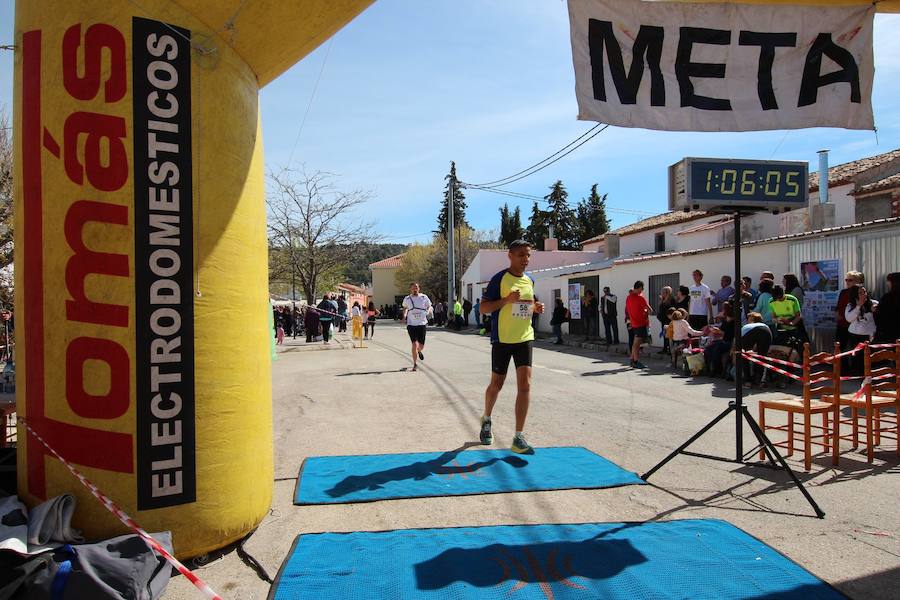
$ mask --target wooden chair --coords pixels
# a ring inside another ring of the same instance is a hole
[[[787,435],[787,440],[780,442],[772,442],[775,446],[786,448],[788,457],[793,454],[795,440],[799,439],[802,443],[804,455],[804,467],[807,472],[811,469],[812,445],[822,446],[825,452],[830,450],[832,454],[832,464],[838,465],[838,430],[840,386],[840,360],[834,360],[834,355],[839,353],[839,345],[835,344],[835,354],[821,353],[810,356],[809,344],[805,343],[803,354],[802,396],[773,400],[759,400],[759,424],[763,431],[770,430],[784,431]],[[782,426],[766,426],[765,410],[775,410],[787,413],[788,423]],[[800,431],[795,431],[795,417],[798,413],[802,418]],[[813,415],[821,415],[821,426],[813,423]],[[819,365],[826,366],[825,370],[812,370]],[[765,452],[760,449],[760,459],[765,460]]]
[[[864,350],[864,375],[870,383],[865,389],[864,394],[840,398],[840,405],[850,407],[851,414],[849,418],[840,420],[840,424],[851,426],[851,434],[841,435],[840,439],[851,441],[853,449],[858,449],[860,428],[864,431],[867,457],[868,462],[872,464],[874,457],[874,447],[880,445],[882,434],[896,442],[900,436],[900,379],[900,344],[890,348],[873,350],[867,345]],[[894,409],[894,415],[886,415],[881,412],[889,407]],[[897,455],[900,456],[900,443],[897,443]]]

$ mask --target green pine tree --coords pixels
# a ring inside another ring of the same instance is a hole
[[[507,202],[499,209],[500,215],[500,230],[498,242],[501,246],[507,246],[511,240],[509,236],[511,220]]]
[[[530,243],[532,247],[539,250],[543,250],[544,246],[544,241],[548,234],[548,225],[547,220],[548,216],[546,212],[541,210],[536,200],[533,205],[528,227],[525,230],[524,239]]]
[[[521,217],[521,212],[519,207],[516,207],[512,215],[509,226],[510,230],[510,236],[511,240],[522,239],[524,236],[525,232],[522,226]]]
[[[577,222],[579,227],[578,238],[580,242],[608,232],[610,224],[606,212],[606,204],[607,194],[600,196],[597,190],[597,183],[591,187],[591,193],[589,197],[581,200],[576,208]]]
[[[551,192],[543,198],[548,202],[548,225],[553,225],[554,235],[558,242],[560,250],[580,250],[579,239],[579,229],[575,212],[569,206],[567,200],[568,194],[562,182],[559,180],[551,186]]]
[[[451,162],[451,169],[449,174],[445,177],[446,183],[440,212],[438,216],[437,224],[437,228],[433,233],[444,238],[446,237],[448,216],[448,210],[450,195],[450,187],[451,179],[456,180],[457,184],[454,191],[454,228],[466,227],[471,228],[466,219],[465,211],[467,207],[465,201],[465,197],[460,188],[456,179],[456,173],[455,162]]]

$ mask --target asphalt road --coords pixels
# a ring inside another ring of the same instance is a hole
[[[689,518],[721,518],[756,536],[851,597],[870,600],[897,598],[900,582],[900,462],[890,446],[869,465],[862,454],[843,447],[840,465],[833,468],[828,457],[817,457],[808,475],[794,456],[793,466],[827,516],[820,520],[783,471],[680,455],[650,478],[649,486],[397,500],[358,504],[298,507],[291,504],[299,464],[308,456],[447,451],[477,440],[484,390],[490,375],[489,340],[475,335],[429,330],[422,369],[412,373],[406,331],[398,324],[381,322],[369,348],[317,351],[288,345],[273,365],[275,483],[272,511],[243,547],[274,577],[298,533],[476,525],[661,520]],[[624,356],[539,344],[535,346],[532,400],[526,431],[533,446],[585,446],[629,470],[644,473],[719,413],[733,396],[733,387],[722,380],[675,377],[663,361],[649,361],[649,371],[631,371]],[[264,599],[269,588],[232,549],[212,557],[197,571],[223,598]],[[735,419],[730,416],[697,441],[690,450],[735,458]],[[494,409],[494,447],[508,447],[513,433],[514,380],[512,376]],[[170,583],[166,599],[202,598],[181,576]],[[787,393],[752,391],[748,399],[754,415],[759,397]],[[751,449],[752,432],[744,426],[745,451]]]

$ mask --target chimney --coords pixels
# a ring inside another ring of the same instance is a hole
[[[813,230],[817,230],[827,228],[835,227],[835,205],[829,203],[828,150],[818,150],[819,160],[819,204],[812,206],[811,215],[811,226]]]
[[[607,233],[604,238],[605,242],[605,251],[606,259],[613,259],[619,257],[620,253],[620,236],[617,234]]]
[[[828,154],[829,150],[826,149],[818,151],[819,159],[819,167],[818,171],[819,177],[819,196],[820,204],[827,204],[829,199],[828,197],[829,187],[828,175],[829,169],[828,162]]]
[[[544,251],[558,251],[558,241],[554,235],[554,228],[553,224],[549,224],[548,231],[548,236],[544,242]]]

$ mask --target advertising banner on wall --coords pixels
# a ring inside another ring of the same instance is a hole
[[[805,321],[809,327],[823,328],[832,328],[836,326],[835,308],[840,290],[841,266],[839,259],[801,262],[800,266],[801,280],[801,286],[804,291],[804,298],[802,310]]]
[[[572,319],[581,319],[581,300],[582,290],[581,292],[582,285],[578,283],[568,284],[568,307]]]
[[[652,2],[636,0],[570,0],[568,4],[579,118],[628,127],[691,131],[736,131],[789,129],[823,126],[873,130],[874,126],[871,99],[874,72],[872,43],[875,6],[818,6]]]

